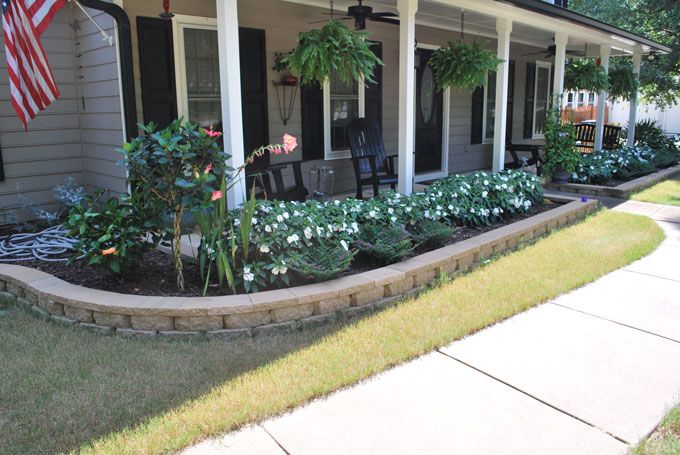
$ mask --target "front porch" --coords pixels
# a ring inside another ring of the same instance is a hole
[[[277,164],[291,160],[302,160],[302,177],[306,182],[311,168],[325,163],[335,170],[335,193],[343,193],[355,187],[345,130],[348,121],[356,117],[368,117],[380,124],[388,153],[398,154],[399,192],[412,193],[414,182],[427,181],[453,173],[484,169],[501,170],[509,159],[505,144],[541,144],[545,115],[550,99],[560,100],[563,91],[564,63],[571,56],[599,56],[606,68],[609,56],[633,52],[638,58],[651,48],[641,40],[637,42],[553,15],[563,9],[546,4],[547,11],[531,11],[518,2],[501,4],[492,0],[473,2],[466,0],[384,0],[369,3],[374,9],[399,14],[399,25],[368,21],[366,30],[385,64],[376,74],[376,84],[347,86],[333,80],[320,87],[289,88],[292,105],[281,106],[276,86],[282,75],[272,68],[276,52],[287,52],[295,46],[298,33],[318,26],[318,22],[328,18],[328,4],[317,0],[201,1],[175,0],[171,4],[172,21],[157,19],[159,4],[149,0],[124,6],[133,24],[133,43],[138,49],[135,68],[140,119],[162,124],[179,115],[212,126],[222,122],[226,149],[232,151],[232,166],[241,165],[245,153],[265,143],[276,143],[284,132],[299,137],[300,150],[291,155],[266,157],[260,164]],[[427,61],[433,50],[451,40],[475,40],[497,50],[498,57],[504,61],[485,87],[472,92],[454,89],[423,96],[431,86]],[[243,201],[244,183],[231,190],[228,201],[234,206]],[[353,2],[335,2],[335,14],[340,17]],[[601,147],[603,118],[599,115],[596,148]],[[599,111],[604,112],[605,93],[599,95]],[[288,180],[294,178],[290,166],[283,177]]]

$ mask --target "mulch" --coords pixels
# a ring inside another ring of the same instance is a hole
[[[146,253],[137,265],[136,270],[128,276],[122,277],[102,268],[88,266],[82,262],[69,265],[57,262],[27,261],[16,264],[37,269],[53,275],[67,282],[90,288],[126,294],[156,296],[201,296],[203,287],[198,265],[184,260],[185,290],[180,292],[177,288],[170,255],[157,250]],[[443,246],[450,245],[555,208],[559,204],[552,203],[534,207],[526,214],[518,215],[491,226],[473,227],[461,227]],[[364,257],[357,256],[348,271],[342,275],[350,275],[367,271],[381,266]],[[208,289],[208,295],[227,295],[229,291],[215,286]],[[298,277],[291,277],[291,286],[309,284],[309,282]],[[420,247],[414,251],[414,255],[421,254],[432,249]]]

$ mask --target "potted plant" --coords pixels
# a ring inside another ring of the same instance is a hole
[[[632,99],[636,94],[638,89],[638,79],[634,73],[631,63],[617,58],[611,65],[608,72],[608,77],[609,85],[608,92],[609,98],[613,100],[620,99],[628,101]]]
[[[575,132],[573,121],[561,122],[560,108],[548,110],[544,132],[545,138],[545,159],[543,165],[543,170],[545,174],[551,176],[554,183],[567,183],[579,163],[580,156],[576,147]]]
[[[289,67],[285,59],[291,52],[274,52],[274,63],[272,67],[273,70],[279,73],[283,73],[280,80],[281,84],[292,86],[297,85],[299,79],[288,71]]]
[[[302,84],[323,83],[334,74],[342,81],[348,83],[354,80],[364,80],[373,83],[373,71],[376,65],[384,64],[370,48],[371,44],[367,39],[367,33],[351,30],[339,21],[331,19],[324,27],[299,34],[297,47],[281,61],[290,67],[291,72],[301,78]]]
[[[438,86],[443,90],[449,87],[454,87],[472,90],[486,84],[488,71],[496,71],[498,65],[504,61],[497,58],[493,52],[481,46],[475,42],[449,41],[446,45],[441,47],[433,53],[430,62],[433,67]]]
[[[606,72],[599,62],[586,58],[572,60],[565,68],[564,87],[566,91],[586,91],[598,93],[608,89],[609,84]]]

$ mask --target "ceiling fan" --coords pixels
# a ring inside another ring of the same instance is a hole
[[[545,54],[544,57],[549,58],[555,56],[556,52],[556,45],[553,44],[547,47],[546,51],[540,51],[523,54],[523,56],[527,56],[540,55]],[[577,50],[573,50],[567,49],[566,53],[568,57],[582,57],[586,56],[585,52]]]
[[[363,5],[363,0],[358,0],[359,4],[348,8],[345,16],[336,17],[340,20],[354,20],[355,29],[360,30],[364,30],[366,27],[366,20],[387,23],[395,25],[399,25],[399,19],[391,19],[398,16],[397,14],[389,12],[374,12],[372,7],[367,5]],[[333,17],[334,13],[323,13],[325,14],[329,14]]]

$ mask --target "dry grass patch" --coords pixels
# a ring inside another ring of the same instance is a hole
[[[137,341],[91,335],[50,325],[15,310],[0,320],[0,365],[0,390],[0,453],[32,453],[77,450],[87,453],[164,453],[280,412],[404,362],[595,279],[651,252],[663,240],[663,232],[650,219],[616,212],[602,212],[580,224],[555,233],[522,250],[499,259],[474,272],[439,285],[423,295],[344,327],[338,325],[277,337],[261,337],[236,343]]]
[[[680,206],[680,174],[678,176],[665,180],[647,189],[632,196],[631,198],[635,200],[660,204]]]

